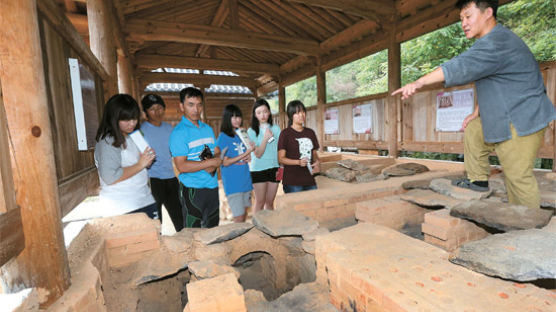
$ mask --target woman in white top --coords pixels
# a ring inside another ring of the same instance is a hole
[[[119,215],[129,213],[144,212],[153,219],[156,215],[156,205],[148,183],[149,179],[146,168],[153,162],[155,155],[151,148],[147,148],[141,153],[129,135],[133,131],[138,129],[138,121],[140,112],[137,102],[128,94],[116,94],[109,99],[105,106],[101,123],[97,132],[94,156],[99,175],[101,188],[99,195],[101,209],[106,209],[102,216]]]
[[[280,134],[280,129],[277,125],[273,125],[272,116],[268,102],[263,99],[258,99],[253,105],[251,126],[248,130],[248,134],[251,141],[255,142],[256,148],[252,154],[250,166],[251,176],[255,193],[255,200],[254,213],[263,209],[274,210],[273,205],[279,183],[276,176],[279,166],[278,162],[277,145],[278,138]]]

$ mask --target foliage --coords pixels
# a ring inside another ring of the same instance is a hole
[[[351,98],[363,96],[387,91],[388,77],[388,51],[384,50],[377,53],[333,69],[326,72],[326,89],[327,93],[326,98],[326,102],[333,102]]]
[[[313,106],[317,104],[317,97],[316,76],[314,76],[301,81],[300,81],[285,88],[286,98],[286,104],[293,100],[299,100],[307,107]]]

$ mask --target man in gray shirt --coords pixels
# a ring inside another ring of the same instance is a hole
[[[440,66],[432,72],[395,91],[392,95],[401,94],[403,99],[410,97],[423,86],[444,81],[447,87],[475,82],[479,107],[464,120],[465,138],[464,143],[465,167],[468,178],[454,181],[457,186],[479,191],[488,191],[488,177],[490,170],[488,155],[494,150],[499,158],[505,175],[505,183],[510,203],[536,208],[540,207],[540,197],[536,180],[533,174],[533,165],[548,124],[556,118],[556,109],[548,98],[539,67],[532,53],[523,41],[511,31],[497,23],[496,15],[498,0],[459,0],[456,5],[460,10],[460,17],[464,33],[468,39],[474,38],[478,39],[470,49]]]

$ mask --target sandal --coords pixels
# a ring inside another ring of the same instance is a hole
[[[466,178],[462,178],[458,179],[452,180],[451,184],[457,187],[468,189],[479,192],[485,192],[489,191],[489,187],[485,187],[477,185]]]

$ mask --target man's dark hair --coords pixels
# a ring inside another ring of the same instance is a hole
[[[306,109],[304,105],[301,101],[297,100],[293,100],[288,103],[286,108],[288,119],[288,126],[292,126],[293,122],[293,115],[302,111],[306,113]]]
[[[495,19],[497,17],[498,1],[499,0],[458,0],[456,4],[456,7],[461,10],[471,3],[475,3],[476,6],[482,11],[486,10],[489,7],[493,9],[493,15]]]
[[[234,117],[242,117],[242,113],[238,106],[237,106],[233,104],[229,104],[224,108],[220,130],[222,132],[231,137],[235,137],[235,130],[233,126],[232,127],[231,118]]]
[[[180,102],[183,103],[184,103],[186,98],[196,97],[201,99],[202,102],[204,98],[202,91],[194,87],[189,87],[182,89],[180,92]]]
[[[147,110],[151,107],[156,104],[158,104],[165,108],[166,108],[163,98],[156,94],[151,93],[144,96],[141,102],[144,112],[147,113]]]
[[[116,94],[108,100],[105,106],[101,122],[97,131],[96,140],[97,142],[107,137],[113,137],[114,139],[113,146],[118,147],[122,146],[126,147],[125,142],[125,138],[119,127],[119,121],[126,120],[139,120],[140,114],[139,106],[133,97],[127,94]],[[138,122],[134,130],[139,129],[139,124]]]
[[[270,113],[268,119],[267,118],[267,122],[271,127],[273,124],[273,122],[271,109],[269,104],[265,99],[261,98],[258,98],[254,103],[252,110],[251,128],[254,130],[257,136],[259,135],[260,128],[260,124],[258,119],[257,119],[255,111],[258,107],[262,106],[266,106]]]

